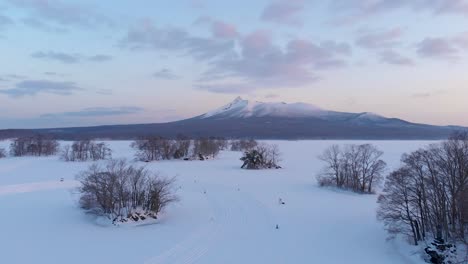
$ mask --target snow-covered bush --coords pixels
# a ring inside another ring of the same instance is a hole
[[[156,219],[161,211],[168,205],[177,200],[172,187],[174,182],[174,178],[164,178],[155,173],[149,171],[143,167],[130,164],[124,160],[111,160],[103,167],[97,164],[91,165],[88,169],[77,176],[81,185],[78,189],[80,196],[79,201],[81,208],[92,214],[100,216],[105,216],[113,220],[114,223],[118,221],[123,222],[131,220],[137,221],[145,219],[149,217]]]
[[[322,173],[317,176],[317,180],[321,186],[334,186],[340,188],[347,189],[361,193],[373,193],[375,187],[383,178],[383,174],[386,168],[386,163],[381,159],[383,152],[379,150],[374,146],[370,144],[364,144],[360,145],[348,145],[343,148],[337,145],[334,145],[325,150],[323,154],[318,158],[326,163]]]
[[[0,158],[5,158],[7,155],[6,151],[4,150],[6,149],[0,148]]]
[[[95,161],[99,160],[110,159],[112,151],[105,142],[98,143],[90,140],[79,140],[81,141],[76,141],[71,145],[65,145],[62,149],[60,154],[60,158],[65,161]]]
[[[58,152],[59,144],[55,139],[48,137],[40,135],[37,135],[29,137],[21,137],[16,139],[11,143],[10,148],[10,154],[13,156],[47,156],[54,155]]]
[[[277,169],[281,168],[278,163],[280,162],[280,154],[279,149],[277,145],[260,144],[249,150],[245,151],[243,156],[240,160],[244,162],[241,168],[250,169],[270,169],[274,168]]]

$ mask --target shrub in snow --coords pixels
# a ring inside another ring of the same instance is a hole
[[[79,140],[81,141],[76,141],[71,145],[65,145],[62,149],[60,154],[60,158],[65,161],[90,161],[88,160],[94,161],[107,159],[111,159],[111,150],[105,142],[97,143],[90,140]]]
[[[369,144],[362,145],[349,145],[343,148],[337,145],[334,145],[324,151],[324,153],[318,158],[327,163],[322,173],[317,176],[317,180],[321,186],[333,186],[362,193],[373,193],[375,187],[383,178],[383,174],[387,164],[379,158],[384,154],[374,146]]]
[[[81,185],[78,189],[80,196],[79,201],[81,208],[94,215],[105,216],[113,220],[114,224],[116,221],[125,222],[131,220],[136,221],[145,219],[149,217],[156,219],[161,211],[168,205],[173,202],[177,201],[177,197],[174,195],[172,186],[174,182],[174,178],[170,179],[164,178],[141,167],[130,164],[123,160],[110,160],[104,168],[96,164],[92,165],[85,171],[76,177],[80,181]]]
[[[5,149],[1,148],[0,149],[0,158],[5,158],[7,154],[6,153]]]
[[[198,139],[194,140],[193,147],[193,151],[192,153],[193,157],[203,160],[211,158],[215,158],[219,153],[221,150],[224,143],[219,141],[215,139],[211,139],[203,138],[202,139]]]
[[[58,142],[54,139],[46,136],[38,135],[28,137],[21,137],[16,139],[11,143],[10,148],[10,152],[12,156],[25,156],[29,155],[34,156],[46,156],[55,155],[58,151],[59,146]]]
[[[260,144],[253,148],[249,150],[245,151],[243,156],[240,160],[244,162],[241,168],[246,169],[268,169],[275,168],[277,169],[282,168],[278,164],[280,160],[280,153],[277,145]]]

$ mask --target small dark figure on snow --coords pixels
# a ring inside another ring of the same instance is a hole
[[[281,199],[283,198],[279,198],[279,204],[281,205],[285,205],[285,202]]]
[[[279,229],[279,225],[277,223],[276,225],[276,229]]]

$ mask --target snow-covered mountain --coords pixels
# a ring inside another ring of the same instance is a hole
[[[271,118],[318,118],[324,120],[353,122],[357,124],[374,123],[385,123],[390,121],[394,124],[397,120],[399,124],[402,124],[402,120],[386,118],[377,114],[368,112],[360,113],[350,113],[327,110],[311,104],[303,103],[267,102],[251,101],[237,97],[235,100],[224,106],[199,116],[200,119],[207,119],[252,118],[270,117]]]
[[[305,103],[279,103],[248,101],[238,97],[227,105],[199,116],[174,122],[166,123],[102,126],[92,127],[64,128],[23,130],[0,130],[0,138],[9,138],[39,133],[48,134],[60,139],[97,138],[130,139],[151,135],[173,138],[179,135],[183,135],[191,137],[212,137],[272,139],[445,139],[454,131],[468,128],[449,126],[437,126],[413,123],[396,118],[389,118],[376,114],[367,112],[359,113],[348,113],[329,110]]]
[[[294,103],[290,104],[282,102],[262,102],[245,100],[238,96],[234,101],[224,106],[213,111],[211,111],[201,116],[201,118],[205,118],[222,117],[226,118],[231,117],[239,118],[254,117],[263,117],[267,116],[274,117],[297,117],[320,116],[326,115],[329,112],[313,105],[304,103]]]

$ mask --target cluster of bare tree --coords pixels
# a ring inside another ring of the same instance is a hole
[[[241,168],[250,169],[269,169],[274,168],[278,169],[281,168],[278,163],[280,162],[280,153],[279,149],[277,145],[259,144],[254,147],[250,149],[245,151],[243,157],[241,157],[241,161],[243,161]]]
[[[190,159],[194,158],[199,159],[203,159],[212,158],[218,155],[219,152],[226,147],[226,141],[222,139],[199,139],[191,140],[186,138],[168,139],[155,136],[153,137],[147,137],[137,140],[132,143],[132,147],[136,149],[136,159],[142,161],[166,160],[175,159]]]
[[[424,241],[429,238],[435,238],[439,241],[467,242],[468,226],[468,133],[457,133],[448,140],[444,142],[432,145],[403,156],[401,167],[391,173],[387,178],[384,189],[378,200],[380,206],[378,212],[378,218],[383,221],[388,231],[392,234],[404,233],[408,235],[417,246],[419,241]]]
[[[110,159],[112,151],[111,150],[106,143],[102,142],[98,143],[94,141],[90,140],[79,140],[81,141],[76,141],[71,144],[73,145],[65,145],[62,149],[59,157],[65,161],[95,161],[99,160]]]
[[[85,171],[78,175],[77,178],[81,184],[78,190],[81,195],[79,201],[81,208],[92,214],[102,216],[106,216],[114,222],[118,221],[125,222],[129,220],[137,221],[146,219],[148,217],[156,218],[163,208],[173,202],[177,201],[177,197],[174,195],[173,188],[174,179],[167,179],[149,171],[143,167],[134,166],[128,163],[124,160],[110,160],[104,168],[96,164],[92,165]]]
[[[54,139],[40,135],[37,135],[29,137],[23,137],[17,138],[11,143],[10,148],[10,154],[13,156],[48,156],[53,155],[57,153],[59,148],[59,143]]]
[[[258,145],[257,141],[256,141],[252,139],[248,140],[243,139],[241,140],[235,140],[231,141],[231,151],[245,151],[250,150],[254,148]]]
[[[5,158],[7,155],[6,151],[4,150],[6,149],[0,148],[0,158]]]
[[[360,145],[348,145],[344,147],[334,145],[324,151],[324,152],[319,158],[327,164],[322,173],[318,175],[317,179],[321,186],[335,186],[339,188],[347,189],[361,193],[374,193],[374,188],[383,178],[383,174],[386,168],[386,163],[381,159],[383,152],[379,150],[375,146],[368,144]]]

